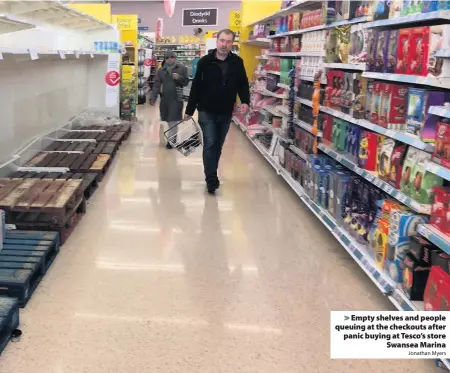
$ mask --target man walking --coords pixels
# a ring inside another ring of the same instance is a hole
[[[198,61],[196,74],[193,81],[188,102],[185,113],[184,120],[189,120],[197,108],[199,122],[203,135],[204,144],[203,153],[204,170],[208,193],[212,194],[218,189],[220,184],[217,173],[218,166],[224,142],[230,126],[231,118],[237,95],[241,98],[241,112],[247,112],[249,103],[249,86],[242,58],[231,53],[235,35],[230,29],[223,29],[217,35],[216,48]]]

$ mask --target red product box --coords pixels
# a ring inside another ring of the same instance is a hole
[[[447,168],[450,168],[450,123],[443,122],[439,122],[436,124],[435,147],[435,151],[433,155],[433,161]]]
[[[403,143],[396,142],[394,149],[391,156],[391,162],[389,178],[388,183],[397,189],[400,189],[400,184],[402,176],[403,169],[403,165],[407,149],[407,145]]]
[[[381,95],[381,100],[378,120],[378,124],[383,127],[395,130],[404,130],[406,125],[406,116],[408,97],[408,89],[406,86],[395,84],[389,84],[385,83]]]
[[[344,72],[342,71],[335,71],[334,74],[332,82],[332,88],[330,100],[331,104],[331,107],[335,109],[336,110],[341,111],[342,90],[344,87]]]
[[[360,136],[359,164],[360,167],[369,171],[373,171],[376,170],[377,163],[378,149],[378,134],[368,131],[361,131]]]
[[[325,114],[323,118],[323,131],[322,129],[323,137],[324,139],[331,142],[332,140],[332,133],[333,123],[333,119],[331,115]]]
[[[399,38],[398,47],[396,73],[399,74],[411,74],[409,57],[410,51],[411,29],[402,29],[399,33]]]
[[[294,23],[294,14],[289,14],[288,19],[288,31],[293,31],[294,29],[293,25]]]
[[[429,41],[430,35],[430,30],[429,26],[411,28],[412,32],[410,42],[410,52],[409,56],[410,64],[410,74],[415,75],[427,76],[428,58]]]
[[[448,231],[446,219],[446,214],[449,213],[450,195],[450,188],[446,187],[433,187],[433,192],[434,196],[432,205],[430,223],[441,231],[445,233]]]
[[[441,267],[437,266],[432,266],[425,290],[424,295],[424,305],[425,311],[450,311],[450,277]]]

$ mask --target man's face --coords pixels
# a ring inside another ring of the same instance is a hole
[[[222,33],[218,39],[217,40],[216,47],[217,45],[217,50],[222,54],[227,54],[232,51],[233,41],[233,35],[231,34]]]

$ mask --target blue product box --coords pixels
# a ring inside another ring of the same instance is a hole
[[[344,220],[347,214],[347,208],[349,208],[351,200],[351,190],[352,182],[355,177],[351,176],[347,178],[345,177],[337,179],[337,187],[335,191],[335,196],[336,200],[335,203],[336,207],[334,216],[338,225],[340,226],[344,226]]]
[[[328,183],[329,175],[329,171],[324,169],[319,170],[319,171],[317,176],[318,188],[317,202],[324,208],[328,208],[328,193],[329,181]]]
[[[436,0],[424,0],[422,7],[422,13],[426,13],[435,11],[439,10],[440,5],[440,1]]]
[[[417,234],[417,226],[420,224],[425,224],[429,221],[426,216],[414,214],[414,212],[401,210],[395,210],[390,216],[390,224],[388,238],[388,249],[386,257],[387,261],[393,261],[396,259],[403,259],[410,247],[410,237]]]
[[[420,138],[425,142],[435,142],[435,134],[438,117],[427,113],[430,106],[443,106],[445,102],[450,102],[450,93],[441,91],[431,91],[415,88],[408,88],[408,95],[407,118],[407,124],[406,131]]]
[[[339,194],[340,188],[345,180],[349,182],[351,175],[349,172],[338,170],[334,170],[329,173],[328,180],[328,201],[327,208],[331,215],[336,219],[337,217],[337,205],[336,201]]]

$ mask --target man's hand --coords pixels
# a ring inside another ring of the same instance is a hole
[[[249,110],[249,106],[246,104],[241,104],[240,110],[242,114],[247,114],[247,113]]]
[[[173,72],[172,77],[174,80],[179,80],[180,79],[180,75],[178,73],[174,73]]]
[[[187,114],[185,114],[184,117],[184,121],[187,121],[191,119],[193,117]]]

